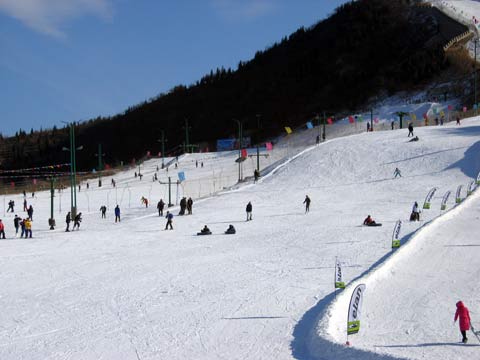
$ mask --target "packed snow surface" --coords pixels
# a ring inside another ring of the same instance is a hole
[[[406,129],[365,133],[327,141],[291,157],[260,180],[198,200],[195,185],[183,194],[194,197],[193,215],[175,216],[172,231],[165,231],[165,217],[159,217],[155,205],[161,196],[166,201],[165,185],[133,178],[133,170],[115,176],[119,184],[113,190],[107,177],[101,189],[93,185],[77,194],[79,210],[84,214],[80,230],[66,233],[63,221],[70,199],[69,188],[62,193],[62,213],[58,213],[60,196],[57,192],[55,202],[56,230],[48,230],[50,198],[46,191],[26,200],[34,206],[33,239],[14,238],[13,213],[5,213],[7,240],[0,241],[0,359],[439,359],[476,359],[480,345],[470,332],[468,346],[459,344],[459,329],[452,323],[456,301],[461,299],[470,309],[473,322],[480,327],[478,291],[479,265],[479,196],[476,192],[455,208],[455,189],[463,184],[462,197],[480,169],[480,119],[469,119],[460,126],[452,124],[414,129],[419,141],[409,142]],[[360,334],[349,337],[353,346],[345,347],[346,311],[352,287],[334,294],[334,266],[336,256],[342,264],[345,282],[367,283]],[[235,165],[236,154],[211,154],[203,169],[195,166],[195,157],[204,159],[206,154],[193,154],[179,160],[179,167],[191,178],[199,177],[221,159]],[[423,210],[419,223],[407,221],[414,201],[421,203],[432,186],[438,188],[430,210]],[[391,242],[394,223],[403,220],[401,249],[391,252]],[[363,219],[369,214],[384,226],[372,228],[362,226]],[[440,200],[447,190],[452,191],[446,211],[440,212]],[[120,223],[114,223],[113,207],[119,202],[123,215]],[[246,222],[245,206],[251,200],[254,220]],[[214,232],[210,237],[195,235],[206,224]],[[312,200],[309,214],[305,214],[303,201],[307,193]],[[108,204],[107,219],[101,219],[99,207]],[[234,235],[222,234],[231,223],[238,232]],[[22,204],[23,194],[4,198]],[[150,197],[149,208],[140,203],[140,196]],[[402,177],[392,178],[395,167],[401,169]],[[166,179],[165,169],[159,171],[161,179]],[[179,214],[176,205],[169,210]],[[27,215],[17,208],[19,216]]]

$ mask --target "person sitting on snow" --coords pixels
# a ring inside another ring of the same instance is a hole
[[[235,234],[236,232],[236,230],[233,225],[230,224],[228,228],[225,232],[225,234]]]
[[[201,231],[202,234],[210,234],[211,232],[209,228],[208,228],[206,224],[203,229]]]
[[[376,222],[372,219],[370,215],[369,214],[365,220],[364,219],[363,225],[371,226],[376,224]]]

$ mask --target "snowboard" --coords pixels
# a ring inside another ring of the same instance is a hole
[[[472,332],[475,336],[480,343],[480,331],[475,331],[475,330],[472,324],[471,325],[471,330]]]
[[[210,235],[213,233],[210,231],[208,232],[198,232],[197,235]]]
[[[382,226],[382,224],[380,223],[374,223],[376,224],[364,225],[370,227],[375,227]]]

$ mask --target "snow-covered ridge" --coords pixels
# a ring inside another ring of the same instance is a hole
[[[334,299],[333,284],[334,261],[337,256],[344,266],[344,277],[347,283],[359,277],[388,255],[392,230],[396,219],[406,220],[401,234],[407,237],[419,229],[421,224],[407,222],[413,202],[422,200],[433,185],[439,187],[432,209],[422,214],[422,221],[427,223],[439,215],[439,197],[447,190],[469,182],[480,169],[478,158],[480,119],[469,119],[458,126],[453,123],[414,129],[419,141],[410,143],[406,130],[365,132],[357,125],[362,133],[330,140],[330,134],[348,134],[356,125],[327,127],[327,142],[313,146],[317,129],[303,132],[275,146],[287,154],[284,164],[278,164],[259,182],[198,200],[197,196],[202,180],[223,168],[234,175],[239,166],[233,162],[237,154],[194,154],[179,158],[178,168],[158,172],[162,182],[184,170],[191,185],[183,194],[194,198],[193,215],[178,216],[178,207],[169,208],[175,214],[172,230],[164,231],[165,219],[159,216],[155,206],[160,197],[168,196],[165,185],[152,181],[159,159],[152,159],[142,165],[143,180],[134,177],[133,170],[116,175],[117,187],[112,188],[107,177],[101,189],[92,184],[76,195],[84,218],[79,231],[65,233],[63,220],[69,203],[69,193],[55,194],[56,230],[48,231],[47,220],[50,214],[49,192],[38,192],[35,198],[26,198],[34,206],[33,239],[14,238],[13,213],[5,213],[2,219],[6,225],[7,240],[0,240],[0,307],[0,358],[5,359],[298,359],[348,359],[343,346],[317,337],[315,319]],[[377,288],[375,295],[379,303],[372,303],[371,288],[367,287],[361,333],[352,340],[351,354],[358,355],[358,347],[377,358],[407,357],[429,359],[420,344],[451,341],[458,331],[452,325],[450,333],[438,333],[439,324],[451,323],[451,309],[436,314],[437,320],[423,330],[407,310],[410,306],[398,301],[398,311],[380,327],[374,310],[392,310],[381,301],[389,301],[386,293]],[[447,358],[468,354],[469,349],[438,345],[435,355]],[[435,235],[435,243],[451,238],[461,239],[462,228],[451,227],[450,231]],[[384,226],[371,230],[360,225],[368,213]],[[122,208],[122,221],[115,225],[112,207],[118,203]],[[476,247],[446,248],[452,252],[466,249],[473,255],[469,262],[475,266]],[[253,205],[253,221],[245,221],[245,206],[250,200]],[[458,294],[472,310],[479,304],[469,301],[473,294]],[[195,236],[205,224],[212,230],[213,236]],[[443,277],[449,281],[465,279],[465,271]],[[107,218],[102,220],[98,208],[108,202]],[[303,202],[306,194],[313,200],[306,215]],[[230,223],[237,229],[236,235],[223,235]],[[395,166],[401,169],[403,178],[392,178]],[[414,337],[399,336],[398,329],[413,332]],[[150,205],[147,209],[140,201],[141,196],[149,197]],[[421,279],[423,285],[433,283],[436,276]],[[409,297],[424,296],[416,286]],[[18,205],[23,202],[23,195],[11,196]],[[415,315],[421,318],[428,309],[421,307]],[[403,325],[410,320],[416,331]],[[425,287],[429,291],[438,295],[434,287]],[[444,305],[450,307],[452,299],[446,299]],[[392,355],[372,355],[375,351]],[[450,285],[454,297],[459,293]],[[455,205],[451,196],[448,207]]]

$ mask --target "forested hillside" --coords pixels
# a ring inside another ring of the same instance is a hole
[[[231,119],[245,120],[244,133],[251,135],[255,142],[280,133],[285,125],[296,126],[312,118],[314,113],[325,111],[332,113],[353,111],[380,92],[385,94],[407,89],[427,81],[449,66],[442,49],[445,39],[438,35],[439,29],[435,13],[402,0],[360,0],[343,5],[330,17],[309,28],[301,28],[264,51],[258,51],[254,58],[247,62],[240,62],[237,69],[217,69],[190,86],[179,85],[170,91],[128,109],[123,113],[110,118],[97,118],[78,125],[76,129],[76,142],[85,149],[77,154],[77,169],[91,169],[97,162],[95,155],[99,142],[103,145],[106,163],[130,162],[132,158],[140,158],[148,151],[155,153],[161,150],[160,137],[163,129],[168,140],[166,148],[171,150],[185,142],[185,119],[188,119],[190,143],[200,143],[212,150],[217,139],[234,136],[238,125]],[[68,146],[68,128],[26,133],[20,130],[15,137],[0,140],[2,168],[16,168],[68,162],[68,153],[60,151],[63,146]]]

